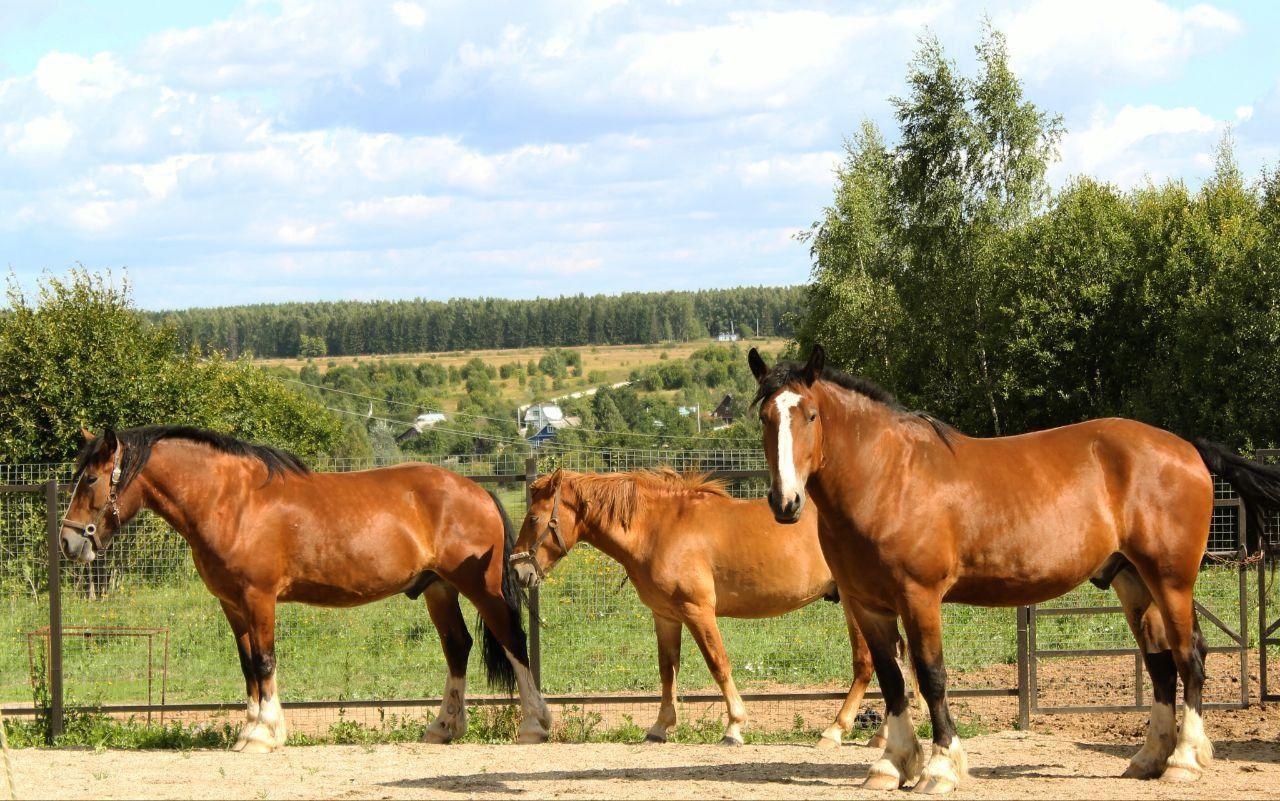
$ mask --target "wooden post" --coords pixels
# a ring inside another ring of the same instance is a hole
[[[1018,728],[1023,731],[1029,730],[1030,720],[1030,674],[1029,651],[1029,627],[1030,607],[1020,605],[1017,609],[1017,683],[1018,711]]]
[[[541,676],[540,615],[539,608],[539,589],[536,585],[528,592],[529,629],[528,633],[530,668],[536,685],[541,692],[542,687]],[[537,457],[532,455],[526,458],[525,469],[526,509],[532,502],[532,485],[537,477]]]
[[[53,745],[55,739],[63,733],[64,721],[63,675],[62,662],[63,653],[61,596],[60,587],[60,557],[58,499],[58,481],[55,477],[45,484],[48,558],[49,626],[49,656],[47,668],[49,701],[47,737],[49,744]]]

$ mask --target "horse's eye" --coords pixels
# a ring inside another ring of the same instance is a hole
[[[90,486],[94,484],[97,480],[97,476],[91,476],[93,475],[85,477],[85,483]]]
[[[817,416],[816,411],[811,411],[808,416],[808,421],[811,423],[815,421]]]

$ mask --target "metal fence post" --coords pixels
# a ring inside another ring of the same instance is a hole
[[[1260,669],[1259,682],[1260,704],[1265,705],[1269,699],[1270,693],[1268,678],[1268,650],[1267,646],[1269,617],[1268,612],[1268,598],[1266,577],[1267,557],[1264,549],[1263,556],[1257,563],[1258,622],[1259,638],[1258,646]]]
[[[541,673],[540,614],[539,597],[539,590],[536,585],[528,592],[529,628],[529,651],[530,667],[535,683],[539,690],[542,690]],[[530,456],[526,458],[525,469],[526,509],[532,502],[532,485],[537,476],[537,456]]]
[[[48,556],[49,630],[48,688],[49,698],[47,739],[50,744],[63,733],[64,724],[62,619],[60,584],[60,559],[58,501],[58,481],[55,477],[45,484]]]
[[[1029,634],[1028,629],[1029,625],[1030,607],[1020,605],[1017,609],[1017,686],[1018,708],[1018,728],[1023,731],[1029,730],[1030,722],[1030,697]]]
[[[1237,510],[1236,518],[1238,522],[1239,550],[1238,578],[1239,582],[1239,598],[1238,602],[1240,634],[1239,648],[1241,708],[1248,708],[1250,699],[1248,632],[1249,615],[1248,610],[1248,569],[1245,561],[1248,556],[1247,533],[1247,515],[1242,501]],[[1260,536],[1266,536],[1264,531]]]

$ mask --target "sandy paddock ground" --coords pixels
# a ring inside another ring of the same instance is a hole
[[[207,751],[22,750],[13,754],[20,798],[415,798],[703,798],[766,799],[887,797],[859,789],[860,781],[875,752],[855,744],[827,751],[800,745],[764,745],[732,748],[710,745],[555,744],[542,746],[490,745],[408,745],[294,747],[282,753],[256,756]],[[1100,737],[1080,739],[1039,733],[1005,732],[966,740],[972,776],[954,798],[1235,798],[1280,797],[1280,747],[1275,740],[1218,740],[1218,759],[1197,786],[1118,779],[1136,745]]]

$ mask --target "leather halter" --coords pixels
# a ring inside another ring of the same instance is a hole
[[[90,523],[81,523],[64,517],[61,523],[62,527],[78,531],[92,542],[96,551],[102,551],[103,547],[98,538],[98,526],[109,512],[115,520],[116,525],[120,526],[120,514],[118,504],[118,487],[121,476],[121,469],[118,462],[119,449],[113,454],[112,467],[109,480],[109,490],[107,502],[95,513]],[[72,487],[71,501],[73,503],[84,476],[83,470]]]
[[[559,531],[558,510],[560,504],[561,488],[563,483],[562,479],[557,485],[554,495],[551,513],[547,526],[543,530],[535,539],[530,548],[524,551],[512,554],[509,558],[509,566],[514,567],[518,564],[527,562],[531,564],[539,581],[546,577],[547,572],[542,569],[537,560],[536,555],[542,545],[550,535],[554,537],[556,544],[560,548],[562,556],[567,554],[568,550]],[[534,517],[535,525],[538,518]]]

